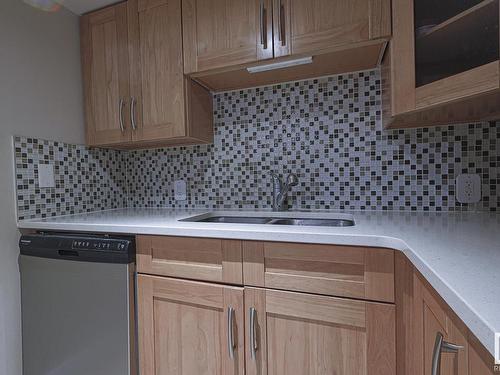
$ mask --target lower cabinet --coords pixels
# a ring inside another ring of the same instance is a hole
[[[397,369],[397,373],[403,375],[493,375],[495,366],[493,357],[424,278],[415,268],[408,259],[399,253],[396,257],[396,303]]]
[[[225,375],[244,375],[244,325],[243,288],[239,288],[153,276],[138,275],[138,284],[139,367],[141,375],[198,375],[202,374]]]
[[[257,288],[245,288],[145,275],[138,275],[139,345],[141,375],[230,375],[234,374],[263,375],[329,375],[395,375],[395,305],[301,293]]]
[[[403,254],[388,249],[270,242],[155,236],[137,236],[139,366],[141,375],[494,375],[494,358]]]
[[[421,344],[415,347],[415,352],[417,356],[417,366],[420,367],[417,373],[427,375],[465,375],[469,374],[468,355],[467,330],[465,326],[461,326],[451,318],[448,311],[444,308],[426,287],[417,275],[415,275],[415,329],[422,334],[416,340],[421,340]]]

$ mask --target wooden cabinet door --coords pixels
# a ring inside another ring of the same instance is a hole
[[[417,119],[419,125],[471,122],[475,119],[487,118],[498,109],[496,98],[491,99],[491,103],[485,100],[471,101],[459,104],[480,94],[492,93],[500,89],[499,38],[498,30],[500,21],[498,0],[489,0],[469,2],[439,2],[433,3],[411,0],[392,0],[393,36],[391,42],[391,51],[387,61],[390,65],[384,80],[391,83],[391,92],[387,100],[390,113],[395,116],[418,110],[424,114]],[[425,109],[436,109],[425,115]],[[454,107],[443,107],[454,103],[459,103]],[[410,126],[416,119],[409,118]]]
[[[244,328],[243,289],[211,284],[179,280],[152,276],[138,275],[138,308],[139,358],[140,374],[148,375],[244,375]]]
[[[274,53],[276,57],[280,56],[315,53],[354,43],[362,42],[390,36],[391,32],[391,0],[274,0]]]
[[[368,302],[291,292],[252,288],[245,288],[246,326],[249,330],[247,337],[255,338],[253,342],[248,338],[247,361],[247,375],[354,375],[395,375],[395,305]],[[255,357],[250,351],[252,344],[255,350]],[[254,336],[250,336],[250,329],[254,331]],[[255,313],[250,313],[250,309],[255,309]]]
[[[136,130],[133,135],[134,141],[159,141],[165,139],[182,137],[186,136],[185,91],[185,79],[183,75],[181,0],[129,0],[128,5],[131,72],[131,94],[134,105],[131,110]]]
[[[216,282],[222,282],[242,285],[242,252],[241,241],[203,238],[172,237],[166,236],[137,236],[137,264],[138,272],[166,276]]]
[[[128,67],[127,13],[125,4],[121,4],[81,17],[81,43],[83,78],[85,102],[87,145],[109,145],[128,142],[131,138],[131,130],[127,114],[129,94]]]
[[[498,371],[500,371],[500,365],[496,365],[493,357],[475,337],[471,334],[469,334],[469,375],[494,375],[495,373],[498,375]]]
[[[414,281],[415,301],[415,334],[414,349],[416,356],[416,374],[432,375],[433,359],[436,356],[441,356],[440,375],[468,375],[468,353],[467,330],[449,316],[449,312],[434,296],[416,274]],[[437,335],[442,335],[444,341],[457,345],[461,347],[457,352],[447,352],[444,348],[440,354],[436,347],[436,341]]]
[[[182,0],[182,18],[184,34],[184,70],[186,74],[252,62],[273,57],[272,26],[272,9],[271,0]]]

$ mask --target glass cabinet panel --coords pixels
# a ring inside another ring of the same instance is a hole
[[[499,0],[414,0],[415,28],[415,52],[416,86],[419,87],[430,83],[495,61],[499,59]]]

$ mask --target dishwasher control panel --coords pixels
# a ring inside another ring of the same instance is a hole
[[[41,232],[34,234],[22,235],[19,243],[21,255],[35,256],[49,258],[91,262],[112,263],[131,263],[135,262],[135,238],[131,236],[108,235],[77,233],[68,233]]]
[[[86,250],[119,251],[127,251],[130,241],[125,240],[109,239],[74,239],[72,242],[72,249],[77,250]]]

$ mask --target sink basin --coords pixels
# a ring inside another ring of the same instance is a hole
[[[183,221],[213,223],[251,224],[281,225],[302,226],[338,227],[345,227],[354,226],[355,224],[354,220],[343,218],[285,218],[275,217],[243,216],[217,215],[215,216],[198,216],[182,220]]]
[[[300,218],[299,219],[293,218],[282,218],[278,219],[274,219],[267,224],[278,225],[284,225],[307,226],[315,226],[338,227],[343,227],[354,226],[355,224],[353,220],[341,219],[322,219]]]
[[[229,216],[214,216],[196,220],[191,220],[196,222],[219,223],[225,223],[246,224],[265,224],[269,222],[272,218],[262,217],[251,217]]]

